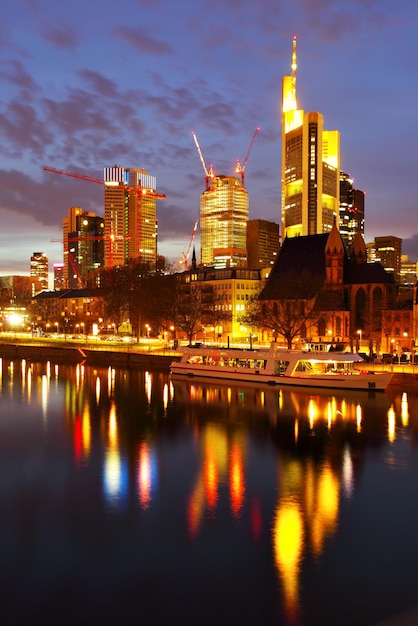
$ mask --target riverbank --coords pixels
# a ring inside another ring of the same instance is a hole
[[[80,345],[76,344],[62,345],[50,343],[39,344],[22,342],[0,342],[0,358],[13,359],[23,359],[36,362],[49,361],[72,364],[81,363],[98,367],[122,367],[126,368],[137,367],[151,367],[168,371],[171,362],[180,358],[179,354],[172,350],[157,349],[151,352],[147,346],[109,346],[85,344]]]

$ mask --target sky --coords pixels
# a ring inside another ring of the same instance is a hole
[[[31,254],[36,251],[46,252],[51,264],[62,260],[62,220],[73,205],[103,216],[103,188],[99,185],[45,171],[45,166],[102,179],[104,166],[141,167],[157,178],[157,191],[167,197],[157,202],[158,252],[175,263],[187,249],[199,211],[200,195],[205,188],[204,171],[191,133],[195,131],[208,167],[211,163],[216,174],[233,175],[237,158],[243,163],[256,128],[260,128],[246,164],[245,180],[250,202],[250,219],[264,219],[280,223],[281,113],[281,78],[291,71],[292,38],[297,37],[297,92],[299,108],[323,113],[325,129],[341,131],[341,168],[352,175],[355,186],[365,192],[365,242],[381,234],[402,237],[402,252],[418,262],[418,201],[416,187],[418,176],[418,5],[416,0],[221,0],[117,0],[60,0],[16,0],[3,3],[0,30],[0,275],[29,273]],[[198,234],[194,242],[199,256]]]

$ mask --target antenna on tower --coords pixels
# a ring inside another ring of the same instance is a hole
[[[292,62],[291,66],[292,74],[291,72],[292,80],[292,88],[294,100],[296,103],[296,80],[297,60],[297,56],[296,47],[297,39],[296,35],[293,36],[292,53]]]

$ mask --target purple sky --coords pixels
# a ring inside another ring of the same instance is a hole
[[[417,191],[418,167],[418,3],[414,0],[256,0],[176,0],[63,1],[51,0],[18,0],[3,3],[0,35],[0,274],[29,272],[29,258],[34,251],[45,251],[52,263],[62,259],[62,245],[50,241],[62,237],[62,220],[70,206],[79,206],[103,216],[103,191],[100,186],[42,171],[44,165],[101,178],[104,167],[115,164],[146,169],[157,178],[158,191],[168,196],[158,204],[159,252],[176,261],[187,248],[195,221],[199,216],[199,199],[204,187],[204,173],[191,133],[195,130],[207,162],[220,174],[232,174],[236,159],[244,160],[256,127],[261,126],[246,167],[246,185],[250,195],[250,217],[280,221],[280,107],[282,75],[290,72],[292,36],[298,36],[297,88],[299,108],[323,113],[326,129],[341,131],[342,169],[353,175],[356,186],[366,192],[366,242],[378,235],[395,235],[403,238],[403,252],[418,261]]]

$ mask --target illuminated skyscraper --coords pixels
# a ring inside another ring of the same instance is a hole
[[[48,258],[44,252],[34,252],[30,259],[30,276],[37,278],[39,282],[39,286],[41,290],[48,290]]]
[[[338,131],[328,131],[323,129],[323,115],[317,112],[306,113],[297,107],[296,90],[296,37],[293,38],[292,73],[283,77],[282,86],[282,237],[318,234],[330,231],[335,222],[338,227],[339,211],[340,136]]]
[[[155,268],[157,256],[157,228],[156,205],[157,199],[163,197],[156,194],[156,177],[151,175],[143,169],[127,168],[116,165],[112,167],[106,167],[104,171],[105,194],[104,201],[105,241],[105,267],[111,267],[125,264],[129,260],[149,263]]]
[[[361,233],[364,237],[364,202],[365,196],[364,192],[354,187],[352,177],[344,172],[340,172],[340,195],[339,218],[339,230],[345,246],[348,247],[353,241],[356,234]]]
[[[246,244],[246,231],[249,213],[249,203],[248,194],[241,179],[236,177],[220,175],[215,175],[207,180],[207,189],[201,194],[200,207],[201,251],[201,261],[203,265],[208,266],[222,267],[245,266],[247,257]]]

